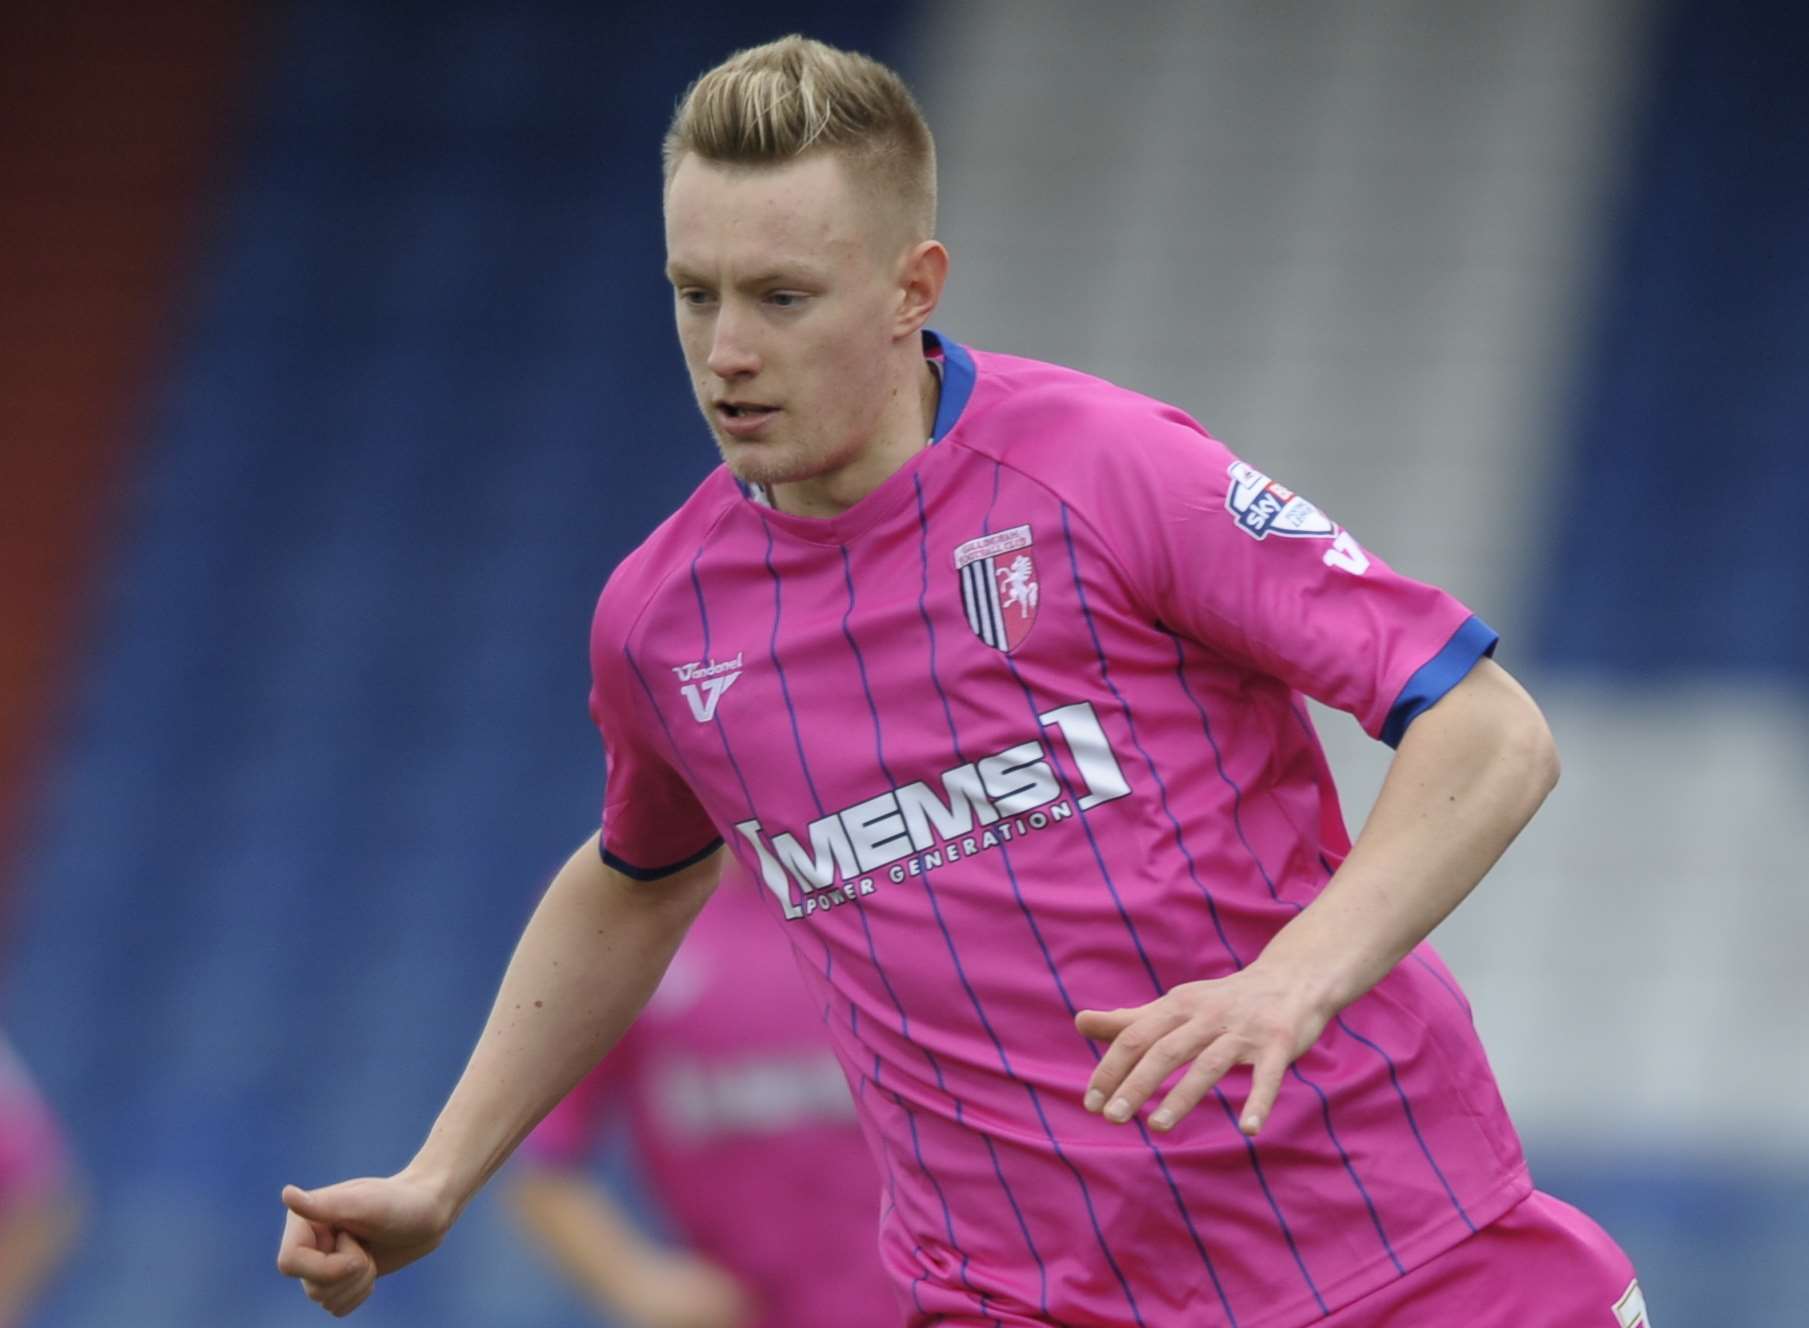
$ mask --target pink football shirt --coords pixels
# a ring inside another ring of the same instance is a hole
[[[648,1186],[691,1248],[731,1272],[753,1295],[760,1316],[751,1328],[838,1328],[870,1321],[876,1303],[890,1311],[894,1298],[875,1250],[878,1180],[855,1118],[849,1091],[813,1002],[800,981],[790,949],[769,932],[757,886],[743,880],[724,883],[700,914],[646,1010],[616,1048],[528,1137],[523,1157],[543,1165],[574,1166],[588,1159],[607,1120],[623,1119]]]
[[[1390,743],[1494,646],[1495,634],[1445,592],[1398,575],[1306,500],[1237,458],[1179,410],[1070,370],[927,338],[944,382],[933,442],[858,504],[830,520],[775,512],[720,469],[618,569],[601,595],[592,635],[593,711],[609,753],[602,852],[616,868],[651,881],[727,842],[732,890],[750,876],[796,951],[848,1076],[882,1176],[881,1254],[916,1323],[1283,1327],[1309,1323],[1424,1262],[1506,1211],[1531,1190],[1521,1152],[1456,981],[1426,944],[1338,1017],[1293,1069],[1258,1142],[1235,1127],[1250,1075],[1237,1070],[1169,1135],[1108,1123],[1080,1106],[1100,1050],[1072,1028],[1076,1010],[1137,1005],[1182,982],[1233,973],[1319,892],[1350,846],[1330,774],[1301,698],[1318,697]]]
[[[0,1211],[20,1200],[43,1192],[62,1182],[67,1172],[68,1162],[65,1146],[53,1116],[24,1067],[5,1038],[0,1035]]]

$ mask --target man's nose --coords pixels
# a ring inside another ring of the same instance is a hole
[[[759,371],[760,359],[755,344],[754,329],[750,327],[748,315],[732,302],[725,301],[715,320],[707,364],[712,373],[723,379],[748,378]]]

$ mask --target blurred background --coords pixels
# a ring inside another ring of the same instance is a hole
[[[1801,1328],[1808,1320],[1809,1124],[1809,98],[1809,9],[1757,0],[1209,0],[1199,3],[652,3],[115,1],[14,11],[0,59],[0,1020],[65,1121],[90,1191],[89,1229],[37,1326],[313,1325],[320,1314],[273,1271],[282,1186],[391,1170],[407,1158],[455,1077],[536,891],[594,822],[602,764],[585,714],[587,621],[602,578],[714,463],[682,374],[661,273],[658,138],[687,80],[732,50],[798,29],[894,62],[918,88],[939,141],[952,286],[936,325],[963,342],[1071,363],[1183,405],[1244,456],[1307,494],[1399,568],[1449,586],[1504,632],[1500,656],[1542,699],[1566,759],[1555,799],[1437,940],[1466,985],[1541,1186],[1592,1210],[1634,1255],[1661,1328]],[[441,1256],[387,1281],[359,1318],[371,1326],[578,1323],[578,1305],[481,1199]],[[1321,725],[1359,824],[1385,760],[1343,715]]]

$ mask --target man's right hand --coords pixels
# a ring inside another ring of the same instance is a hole
[[[437,1247],[457,1216],[430,1186],[404,1175],[387,1178],[360,1178],[310,1191],[286,1185],[281,1198],[288,1211],[277,1259],[278,1271],[300,1280],[307,1296],[337,1317],[350,1313],[368,1297],[377,1278],[424,1256]]]

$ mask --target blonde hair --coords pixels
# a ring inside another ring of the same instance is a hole
[[[691,153],[711,162],[742,165],[781,164],[813,151],[841,151],[862,180],[917,240],[934,234],[936,210],[935,148],[930,130],[910,90],[891,68],[866,56],[795,34],[738,52],[694,81],[680,102],[663,143],[664,178],[668,186],[684,156]]]

